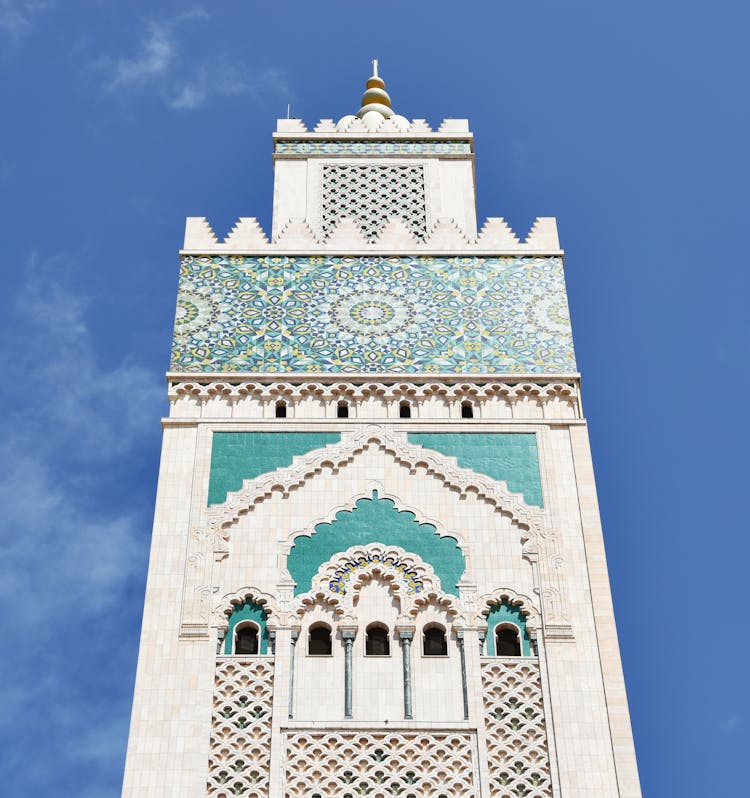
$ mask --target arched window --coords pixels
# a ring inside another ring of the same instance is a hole
[[[443,656],[447,655],[447,643],[445,631],[442,627],[436,626],[430,626],[423,631],[423,652],[424,656]]]
[[[382,625],[372,624],[366,628],[365,654],[369,656],[386,656],[390,654],[390,646],[388,629]]]
[[[466,419],[472,419],[474,416],[474,411],[472,403],[468,401],[461,402],[461,418]]]
[[[308,636],[308,654],[312,656],[320,656],[331,655],[332,651],[331,631],[330,627],[324,624],[316,624],[310,628]]]
[[[399,418],[411,418],[411,406],[409,402],[404,401],[399,404]]]
[[[286,402],[282,401],[278,401],[275,406],[275,418],[286,418],[287,414],[287,409]]]
[[[235,631],[234,653],[245,655],[257,655],[259,652],[259,642],[258,627],[254,624],[250,623],[241,626]]]
[[[505,624],[495,628],[495,651],[497,656],[521,656],[521,646],[519,632],[518,628],[511,625]]]
[[[349,418],[349,404],[345,401],[340,401],[337,405],[337,418]]]

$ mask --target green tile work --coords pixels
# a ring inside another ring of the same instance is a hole
[[[230,616],[225,641],[224,654],[232,654],[232,642],[234,635],[234,631],[238,623],[248,620],[257,624],[260,629],[259,650],[259,654],[266,654],[268,649],[268,634],[266,624],[266,614],[262,605],[252,602],[247,602],[236,607]]]
[[[518,607],[505,603],[493,606],[488,616],[488,628],[486,642],[487,655],[491,656],[495,656],[495,628],[498,624],[509,623],[516,625],[519,629],[521,638],[523,656],[529,656],[531,653],[530,641],[527,630],[524,616]]]
[[[455,458],[460,466],[505,482],[511,491],[523,494],[526,504],[542,507],[543,503],[536,438],[534,433],[409,433],[408,438],[410,442]]]
[[[339,433],[274,433],[214,432],[213,437],[208,499],[208,505],[223,503],[228,493],[240,489],[244,481],[292,464],[292,457],[302,455],[340,440]]]
[[[336,554],[356,545],[364,545],[377,542],[387,545],[395,545],[418,555],[432,566],[446,592],[456,594],[456,585],[465,570],[465,559],[454,538],[438,536],[435,526],[428,524],[419,524],[412,512],[396,510],[393,500],[380,498],[377,492],[373,492],[372,498],[357,500],[354,510],[338,512],[334,522],[318,524],[312,537],[301,536],[297,538],[288,558],[287,567],[297,584],[295,594],[307,592],[311,587],[313,577],[320,566]]]
[[[562,264],[560,257],[301,257],[185,256],[182,260],[173,342],[172,370],[193,372],[450,373],[569,373],[576,370]]]

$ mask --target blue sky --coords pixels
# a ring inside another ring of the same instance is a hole
[[[585,404],[590,430],[644,795],[680,797],[745,794],[750,715],[747,681],[748,437],[743,404],[750,394],[747,298],[748,163],[747,8],[739,2],[471,2],[291,3],[63,0],[0,0],[0,190],[5,289],[0,295],[5,430],[0,447],[2,657],[0,687],[0,770],[6,797],[43,795],[108,798],[120,792],[157,471],[178,263],[185,215],[207,215],[221,236],[239,215],[258,216],[269,230],[272,196],[271,131],[288,106],[307,123],[356,111],[371,57],[378,57],[397,112],[411,118],[469,117],[476,137],[479,216],[505,216],[522,235],[537,215],[558,216]]]

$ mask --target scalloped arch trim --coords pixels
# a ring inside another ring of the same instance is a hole
[[[287,559],[287,568],[297,584],[295,590],[296,595],[309,591],[319,567],[337,554],[357,545],[380,543],[390,546],[398,546],[417,555],[432,566],[446,592],[457,594],[456,585],[466,568],[464,556],[454,537],[440,537],[434,525],[418,522],[411,511],[398,511],[393,500],[379,497],[378,492],[373,490],[372,497],[359,499],[352,511],[339,511],[332,523],[318,523],[312,536],[299,535]]]

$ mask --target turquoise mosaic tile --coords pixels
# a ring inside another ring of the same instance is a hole
[[[471,144],[466,141],[357,141],[308,141],[276,140],[275,145],[275,153],[280,154],[319,155],[338,154],[364,155],[379,154],[411,155],[430,154],[471,154]]]
[[[535,433],[413,433],[408,434],[409,442],[434,450],[446,455],[456,457],[459,466],[487,475],[494,479],[505,481],[511,491],[522,493],[527,504],[543,507],[543,503],[536,437]]]
[[[339,441],[340,433],[329,433],[295,432],[291,433],[231,432],[213,432],[208,498],[208,505],[223,503],[226,499],[227,493],[241,489],[243,481],[291,465],[294,456],[303,455],[311,451]]]
[[[374,543],[399,546],[414,553],[433,566],[445,592],[456,594],[457,584],[465,570],[465,558],[454,537],[440,537],[432,524],[418,522],[411,511],[398,510],[391,499],[381,498],[375,490],[370,498],[359,499],[352,511],[339,511],[333,522],[316,524],[314,535],[309,537],[302,535],[296,538],[287,560],[287,568],[297,584],[295,595],[310,590],[313,578],[322,563],[326,562],[336,554],[353,546]]]
[[[171,367],[174,371],[221,372],[435,373],[569,373],[576,370],[561,258],[557,257],[292,257],[186,256],[182,259]]]

